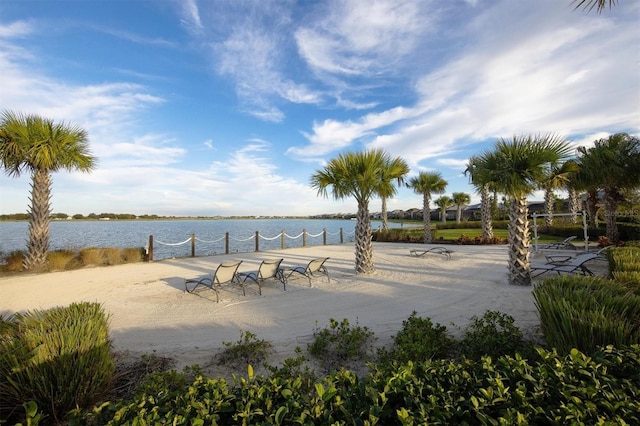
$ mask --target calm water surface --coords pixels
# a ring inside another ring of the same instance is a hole
[[[191,235],[196,234],[196,256],[225,253],[225,233],[229,233],[229,252],[249,252],[255,250],[255,232],[259,232],[259,247],[260,251],[281,248],[282,243],[281,232],[285,233],[285,247],[302,247],[302,229],[307,231],[306,246],[323,245],[322,233],[325,228],[327,232],[327,244],[340,244],[340,228],[342,227],[344,242],[354,241],[355,220],[274,219],[236,220],[224,219],[223,220],[93,221],[52,221],[50,229],[50,250],[67,249],[76,251],[85,247],[144,247],[148,245],[149,236],[153,235],[154,260],[175,257],[191,256]],[[0,222],[0,253],[7,253],[17,250],[25,250],[28,236],[28,222]],[[373,221],[371,226],[376,229],[380,223]],[[389,227],[400,226],[391,222]]]

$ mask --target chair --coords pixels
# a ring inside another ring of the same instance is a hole
[[[243,291],[243,295],[246,295],[244,284],[239,281],[237,271],[242,261],[237,261],[235,262],[224,262],[219,265],[211,277],[198,278],[192,279],[185,279],[185,292],[192,293],[197,287],[202,286],[207,287],[215,291],[216,295],[216,302],[219,303],[219,291],[221,288],[222,284],[231,283],[235,282],[241,284]],[[189,284],[196,284],[191,288],[189,288]]]
[[[319,258],[311,260],[306,266],[299,266],[288,268],[283,270],[283,274],[285,275],[285,280],[288,280],[292,274],[296,273],[307,277],[309,281],[309,286],[311,286],[311,277],[318,273],[326,275],[329,283],[330,281],[329,273],[324,264],[329,258]]]
[[[272,260],[263,260],[260,265],[257,271],[243,272],[238,273],[238,278],[241,279],[243,284],[249,279],[253,280],[259,286],[259,293],[261,296],[261,288],[263,283],[268,279],[274,278],[283,283],[284,289],[286,292],[286,280],[280,265],[283,259],[276,259]]]
[[[584,253],[566,261],[558,262],[551,262],[544,264],[532,264],[530,270],[532,273],[531,277],[533,278],[548,272],[557,272],[559,276],[562,273],[580,273],[583,275],[595,275],[586,267],[585,263],[599,257],[599,255],[594,253]]]
[[[547,244],[537,245],[537,249],[555,250],[570,249],[574,250],[577,248],[570,242],[578,237],[576,236],[571,236],[562,241]]]
[[[418,249],[414,249],[410,250],[410,256],[421,257],[428,253],[439,254],[445,256],[449,260],[451,257],[451,253],[454,253],[455,251],[448,249],[444,247],[434,247],[426,250]]]
[[[548,254],[544,256],[546,257],[547,263],[563,263],[571,260],[576,257],[576,255],[568,254]],[[597,256],[602,259],[606,259],[606,251],[613,246],[606,246],[594,252]]]

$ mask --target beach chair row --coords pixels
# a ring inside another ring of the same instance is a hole
[[[279,259],[263,260],[256,271],[238,272],[239,268],[243,261],[233,261],[220,263],[211,276],[191,279],[185,279],[185,292],[191,293],[200,287],[208,288],[212,290],[216,293],[216,302],[219,302],[219,293],[223,286],[227,284],[237,284],[241,286],[244,295],[246,296],[246,288],[247,282],[252,282],[258,285],[258,289],[260,296],[262,293],[262,285],[269,280],[276,280],[283,284],[284,291],[286,291],[286,286],[288,279],[295,275],[306,276],[311,287],[311,278],[317,275],[325,275],[330,282],[329,273],[325,265],[329,257],[312,259],[307,265],[287,267],[282,266],[283,259]]]

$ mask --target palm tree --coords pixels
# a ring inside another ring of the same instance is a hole
[[[553,224],[553,216],[555,201],[555,197],[554,190],[564,188],[566,188],[572,175],[578,171],[578,166],[576,162],[569,159],[560,165],[556,164],[551,164],[546,171],[540,186],[545,192],[544,198],[545,204],[545,226],[550,228]]]
[[[457,208],[456,221],[459,224],[461,221],[461,215],[462,207],[470,202],[470,195],[466,193],[462,192],[454,192],[452,195],[452,199]]]
[[[397,191],[396,187],[393,183],[394,179],[399,185],[404,183],[404,177],[409,171],[409,167],[405,160],[399,157],[395,158],[388,157],[386,162],[382,171],[382,184],[378,194],[382,200],[382,212],[383,230],[388,230],[387,205],[387,199],[393,197]]]
[[[481,198],[480,208],[481,212],[482,234],[482,238],[489,239],[493,238],[492,218],[495,207],[497,211],[497,195],[495,189],[494,177],[497,164],[489,162],[495,157],[493,156],[488,157],[482,156],[472,156],[467,164],[464,174],[470,174],[471,183],[480,194]],[[491,194],[492,191],[494,195],[492,199]]]
[[[602,12],[608,4],[610,9],[612,7],[617,3],[618,0],[572,0],[572,3],[577,3],[575,8],[577,9],[581,7],[589,11],[596,9],[598,13]]]
[[[339,200],[352,196],[356,199],[358,206],[356,221],[355,268],[357,273],[374,273],[372,234],[370,225],[369,206],[369,199],[381,193],[384,186],[383,179],[385,167],[390,164],[401,160],[392,158],[382,150],[377,149],[360,152],[348,152],[339,154],[337,158],[330,160],[323,170],[318,170],[311,176],[310,183],[312,187],[317,189],[319,195],[328,196],[328,188],[331,187],[331,193],[334,199]]]
[[[96,165],[95,159],[90,154],[88,144],[88,135],[84,130],[76,126],[63,123],[55,123],[51,120],[35,115],[23,115],[5,111],[0,119],[0,154],[3,168],[9,176],[19,176],[25,171],[30,171],[32,179],[29,218],[29,239],[27,245],[28,252],[23,265],[26,270],[36,270],[45,268],[49,249],[52,173],[63,169],[70,171],[78,170],[84,172],[90,172]]]
[[[441,174],[437,172],[420,172],[419,175],[411,178],[408,183],[408,187],[412,188],[416,194],[423,194],[423,215],[424,237],[424,243],[430,243],[432,239],[430,220],[430,199],[432,194],[442,194],[447,186],[448,182],[442,178]]]
[[[624,200],[623,190],[638,188],[640,184],[640,139],[625,133],[619,133],[610,136],[606,139],[601,139],[594,142],[594,146],[590,148],[578,147],[580,171],[578,178],[589,190],[593,199],[596,195],[597,188],[604,191],[606,235],[611,242],[618,242],[619,236],[616,220],[616,212],[619,203]]]
[[[441,219],[442,223],[446,223],[446,209],[451,206],[453,205],[453,200],[449,197],[445,195],[444,195],[434,200],[434,204],[439,207],[440,211]]]
[[[517,285],[531,285],[529,250],[529,227],[527,197],[538,187],[544,176],[545,170],[551,164],[559,162],[568,157],[571,151],[570,147],[562,138],[552,135],[544,136],[514,136],[512,140],[499,139],[495,144],[493,152],[482,154],[500,166],[495,169],[494,181],[497,190],[504,194],[510,202],[508,231],[509,239],[509,283]]]

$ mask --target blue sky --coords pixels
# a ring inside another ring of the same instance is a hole
[[[440,0],[374,1],[115,0],[0,0],[0,109],[35,114],[83,126],[89,133],[91,149],[99,164],[91,174],[61,172],[53,174],[53,212],[86,214],[103,212],[172,215],[302,215],[357,211],[353,198],[341,202],[320,197],[309,185],[310,176],[338,153],[379,147],[408,161],[413,176],[421,171],[439,171],[448,182],[447,193],[466,192],[479,200],[462,172],[469,157],[490,147],[496,138],[550,132],[564,136],[574,145],[586,145],[613,132],[640,133],[640,2],[625,0],[600,14],[575,9],[569,0]],[[27,212],[30,177],[12,178],[0,175],[0,214]],[[389,210],[421,207],[421,196],[403,187],[389,203]],[[373,199],[369,210],[380,211],[380,201]]]

